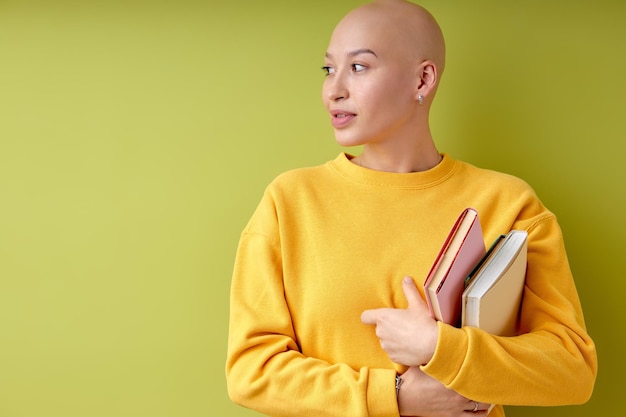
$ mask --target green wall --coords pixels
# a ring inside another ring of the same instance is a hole
[[[224,377],[229,281],[238,235],[260,197],[264,186],[278,173],[290,168],[322,163],[339,153],[320,99],[322,57],[332,28],[343,13],[360,3],[354,0],[277,1],[0,1],[0,417],[258,416],[229,402]],[[433,114],[433,128],[440,150],[482,166],[509,172],[525,178],[560,219],[589,327],[599,350],[600,371],[593,399],[585,406],[545,409],[510,408],[509,415],[581,416],[609,414],[622,408],[622,377],[626,373],[623,301],[626,285],[623,269],[626,164],[624,160],[626,74],[626,4],[622,1],[563,1],[431,0],[423,2],[438,18],[448,39],[449,61]]]

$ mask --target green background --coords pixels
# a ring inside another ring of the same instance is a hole
[[[291,168],[322,163],[340,153],[321,102],[322,60],[330,33],[341,15],[361,2],[350,0],[280,1],[0,1],[0,417],[258,416],[229,402],[224,375],[230,277],[238,236],[268,183],[276,174]],[[597,343],[600,367],[595,393],[587,405],[544,409],[509,408],[509,415],[581,416],[609,414],[623,408],[623,376],[626,372],[624,311],[625,182],[626,6],[624,1],[432,1],[422,1],[439,20],[447,37],[449,60],[431,121],[439,149],[475,164],[515,174],[527,180],[560,219],[590,332]]]

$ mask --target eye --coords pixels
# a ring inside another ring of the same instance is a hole
[[[360,72],[366,69],[367,67],[363,65],[359,64],[352,64],[352,70],[355,72]]]
[[[335,71],[335,69],[333,67],[329,66],[324,66],[320,68],[322,69],[322,70],[326,76],[333,74]]]

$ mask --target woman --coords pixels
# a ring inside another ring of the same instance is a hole
[[[495,404],[490,416],[504,416],[502,404],[541,406],[583,403],[591,396],[597,368],[595,347],[585,328],[581,307],[567,260],[560,228],[554,215],[543,206],[531,188],[519,178],[474,167],[437,151],[429,126],[429,113],[445,64],[445,47],[441,30],[432,16],[422,7],[400,0],[381,0],[352,10],[335,28],[325,55],[323,97],[337,140],[343,146],[363,145],[363,152],[356,157],[343,153],[324,165],[285,172],[271,183],[241,237],[232,282],[228,356],[226,367],[229,393],[234,401],[272,416],[457,416],[486,413]],[[528,231],[528,269],[517,337],[496,337],[476,328],[457,328],[432,320],[420,291],[429,269],[452,223],[465,207],[474,207],[480,215],[486,243],[514,228]]]

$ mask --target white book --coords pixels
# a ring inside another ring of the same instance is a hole
[[[507,234],[500,236],[494,243],[483,259],[468,277],[468,283],[462,295],[462,326],[471,326],[480,328],[494,335],[507,336],[517,335],[519,314],[525,281],[527,262],[527,231],[513,230]]]

